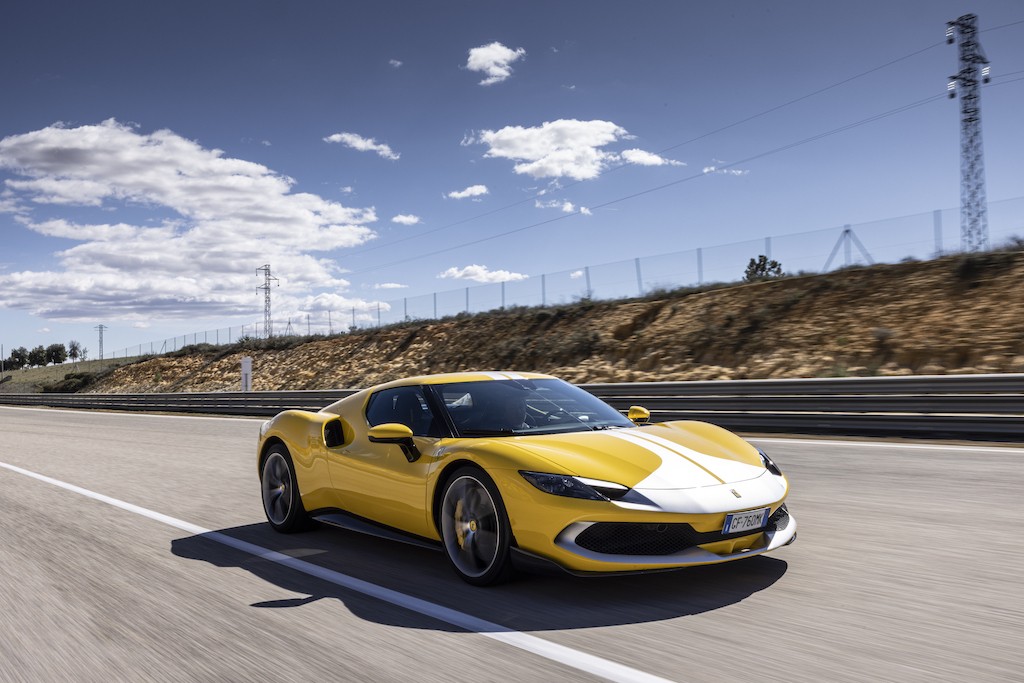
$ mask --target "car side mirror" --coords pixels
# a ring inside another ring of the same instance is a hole
[[[630,421],[639,426],[647,423],[650,419],[650,411],[642,406],[631,406],[628,410],[627,417]]]
[[[396,444],[400,446],[408,461],[413,462],[419,458],[421,454],[413,440],[413,432],[408,426],[400,423],[386,423],[369,428],[368,439],[374,443]]]

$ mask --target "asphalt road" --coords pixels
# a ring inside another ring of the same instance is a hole
[[[798,542],[769,556],[664,574],[600,579],[530,576],[493,589],[470,588],[455,577],[440,553],[327,527],[292,537],[273,533],[262,515],[253,452],[260,421],[0,408],[0,681],[510,681],[640,680],[707,681],[1024,681],[1024,543],[1024,448],[758,439],[791,479],[790,509],[801,523]]]

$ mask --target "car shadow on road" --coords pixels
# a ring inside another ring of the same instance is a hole
[[[284,535],[275,532],[264,522],[173,540],[170,550],[179,557],[208,562],[218,567],[239,567],[277,587],[251,608],[286,609],[325,599],[340,599],[351,612],[367,620],[406,628],[449,630],[464,630],[373,598],[276,561],[259,550],[274,551],[315,567],[335,572],[467,614],[516,631],[564,630],[660,621],[699,614],[735,604],[775,584],[787,571],[787,562],[773,557],[759,556],[735,562],[660,573],[607,577],[521,574],[509,583],[483,589],[463,583],[453,572],[441,552],[322,525],[302,534]],[[278,588],[298,595],[282,598]],[[238,550],[238,542],[253,546]]]

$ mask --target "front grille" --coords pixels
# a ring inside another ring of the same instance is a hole
[[[598,553],[618,555],[644,555],[653,556],[674,554],[698,545],[748,536],[751,532],[724,534],[720,531],[697,532],[687,523],[623,523],[599,522],[591,525],[576,537],[575,542],[580,547]],[[764,531],[784,530],[788,524],[789,516],[784,504],[771,515]]]

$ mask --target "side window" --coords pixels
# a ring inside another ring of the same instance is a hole
[[[387,423],[399,423],[410,427],[416,436],[425,436],[440,437],[439,421],[435,419],[424,397],[420,387],[399,387],[378,392],[371,397],[366,412],[366,418],[369,425],[374,426]]]

